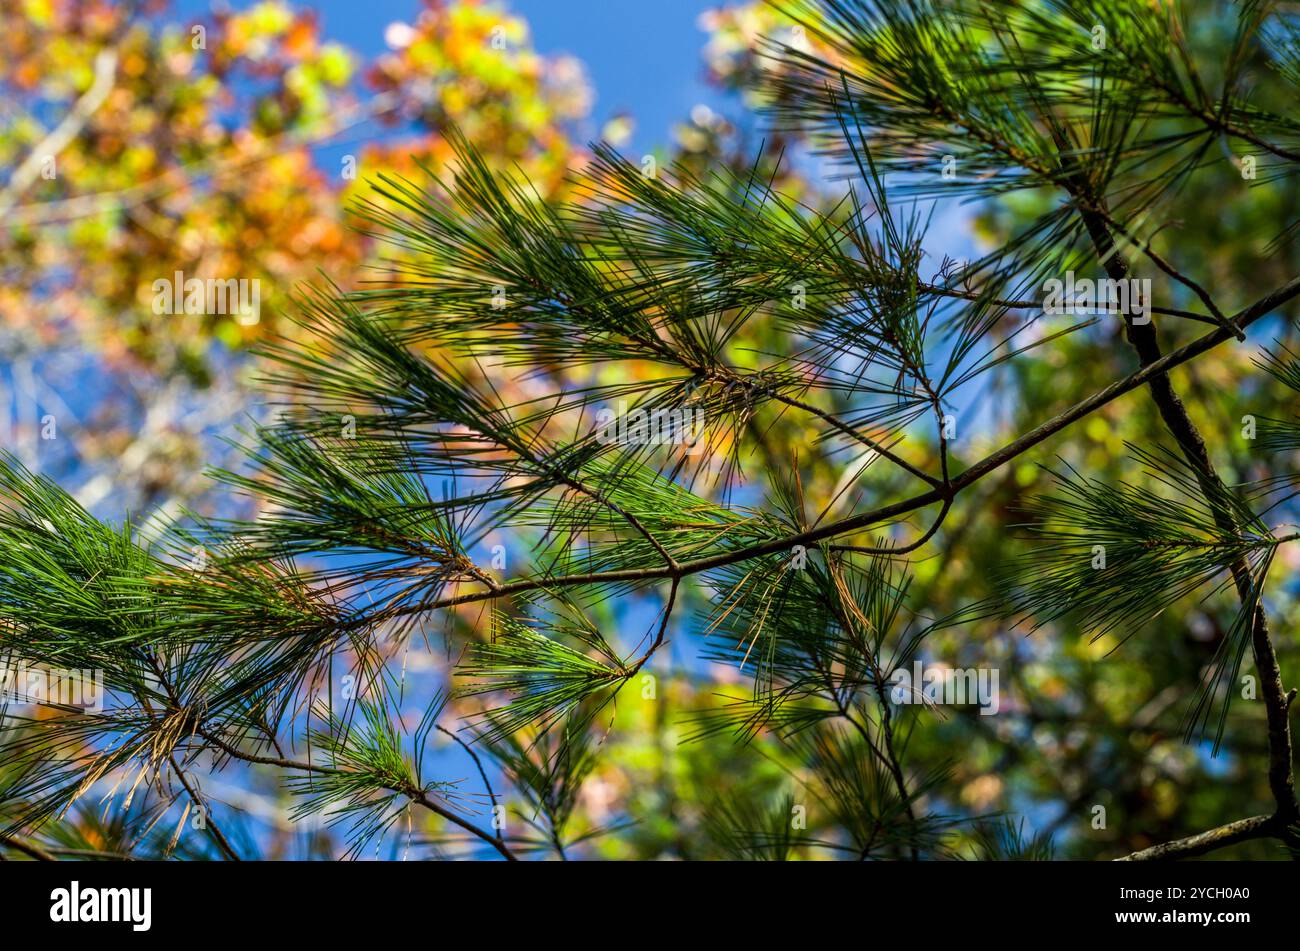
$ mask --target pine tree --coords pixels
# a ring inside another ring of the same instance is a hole
[[[1300,418],[1266,418],[1256,447],[1277,470],[1248,482],[1223,477],[1239,449],[1207,443],[1174,379],[1285,315],[1300,292],[1296,278],[1232,308],[1182,268],[1164,230],[1196,176],[1223,172],[1225,142],[1264,183],[1283,181],[1300,161],[1300,124],[1286,113],[1300,83],[1300,21],[1279,2],[1190,4],[1144,0],[813,0],[783,7],[813,44],[771,41],[757,92],[776,131],[805,135],[845,180],[842,200],[822,207],[780,192],[765,156],[748,169],[648,168],[600,145],[566,201],[544,202],[518,174],[493,169],[458,135],[455,166],[415,182],[383,177],[357,212],[360,226],[393,243],[395,262],[368,290],[305,289],[295,303],[302,334],[264,350],[276,417],[248,434],[248,467],[213,477],[261,507],[256,517],[193,517],[158,541],[94,518],[57,486],[8,459],[0,473],[0,615],[9,656],[49,668],[102,671],[111,698],[102,713],[48,703],[39,716],[5,715],[0,757],[4,845],[43,858],[86,851],[89,834],[138,855],[254,856],[257,848],[204,793],[205,777],[235,763],[270,767],[295,799],[294,815],[343,823],[348,856],[397,838],[432,812],[441,834],[420,844],[512,858],[569,854],[626,826],[575,826],[581,788],[601,759],[620,700],[641,690],[671,639],[706,633],[700,657],[740,671],[725,701],[699,710],[687,739],[728,737],[741,757],[769,741],[795,776],[781,794],[700,801],[701,833],[724,854],[771,860],[806,854],[852,858],[1051,857],[1052,840],[1013,820],[957,810],[944,766],[909,761],[910,743],[938,714],[899,686],[933,641],[990,616],[1126,639],[1199,598],[1233,599],[1232,619],[1183,715],[1187,739],[1221,744],[1248,663],[1258,682],[1270,810],[1133,854],[1130,859],[1189,856],[1256,838],[1300,848],[1289,708],[1269,607],[1277,552],[1300,536],[1286,525]],[[936,613],[914,571],[982,480],[1026,462],[1049,438],[1066,452],[1079,424],[1120,401],[1149,401],[1163,428],[1131,452],[1132,480],[1106,483],[1069,462],[1048,463],[1058,487],[1035,500],[1025,555],[1002,572],[1000,593]],[[1131,351],[1131,370],[981,456],[953,425],[975,382],[1083,333],[1101,333]],[[936,264],[924,252],[931,198],[1038,199],[1040,212],[979,260]],[[1166,293],[1146,311],[1099,301],[1047,315],[1039,289],[1068,273],[1114,286],[1156,275]],[[441,633],[457,672],[409,724],[402,648]],[[836,486],[807,486],[795,451],[769,438],[777,421],[794,420],[839,467]],[[1280,341],[1259,360],[1259,383],[1300,392],[1300,357]],[[464,749],[475,776],[440,776],[428,757],[436,735]],[[1227,44],[1188,32],[1198,5],[1232,21]],[[652,601],[651,625],[610,624],[608,608]],[[511,538],[507,571],[474,556],[497,537]],[[1266,255],[1289,247],[1298,222],[1281,222]],[[503,399],[501,377],[528,382],[527,399]],[[199,843],[180,832],[197,817]]]

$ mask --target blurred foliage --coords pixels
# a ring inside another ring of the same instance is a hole
[[[0,348],[9,372],[0,376],[0,430],[26,463],[79,483],[76,496],[91,507],[107,502],[173,520],[185,504],[210,508],[206,481],[194,476],[249,411],[247,346],[299,329],[283,318],[296,287],[323,279],[346,285],[380,279],[372,239],[347,223],[348,211],[376,174],[415,172],[417,162],[440,168],[449,159],[443,131],[454,123],[471,130],[489,163],[526,170],[543,195],[561,192],[568,169],[585,161],[585,151],[571,139],[571,125],[587,116],[592,96],[580,63],[570,57],[546,57],[533,50],[526,23],[495,2],[412,2],[412,21],[375,25],[391,50],[371,61],[324,35],[318,12],[280,0],[262,0],[187,20],[163,2],[119,3],[102,0],[1,0],[0,19],[0,183]],[[155,314],[156,281],[172,283],[180,280],[259,281],[260,312],[255,320],[233,313]],[[44,418],[56,419],[62,439],[41,436]]]
[[[422,182],[421,164],[441,173],[457,164],[447,127],[459,126],[493,170],[518,166],[545,198],[573,198],[565,173],[590,161],[565,127],[588,112],[591,96],[577,63],[532,52],[524,23],[488,3],[430,3],[411,23],[388,28],[389,53],[369,65],[321,38],[313,15],[270,3],[211,21],[205,51],[194,51],[187,29],[149,18],[126,27],[116,4],[3,1],[6,105],[0,164],[15,167],[93,84],[95,55],[118,35],[114,88],[58,158],[58,178],[33,181],[0,237],[0,315],[48,340],[67,331],[113,358],[202,374],[207,345],[192,326],[159,323],[147,310],[151,280],[171,274],[260,276],[279,293],[321,270],[347,288],[377,250],[345,225],[344,203],[375,200],[367,180],[391,172]],[[905,857],[909,841],[875,840],[863,817],[903,824],[891,784],[861,768],[873,758],[845,731],[792,739],[768,724],[744,740],[697,726],[761,695],[764,687],[728,650],[747,655],[743,629],[717,625],[715,589],[684,590],[665,648],[613,700],[582,690],[591,667],[626,665],[655,616],[638,598],[585,603],[582,638],[546,645],[548,663],[527,665],[513,642],[540,634],[473,603],[376,643],[339,649],[337,664],[414,682],[490,672],[533,712],[568,713],[571,736],[476,733],[482,765],[450,738],[430,736],[444,774],[478,790],[482,766],[532,851],[609,858]],[[927,632],[923,655],[931,665],[1001,670],[1001,710],[900,708],[907,770],[925,812],[955,820],[924,843],[931,857],[1108,858],[1270,809],[1263,710],[1258,698],[1232,704],[1219,752],[1183,740],[1183,718],[1233,628],[1235,597],[1182,592],[1165,612],[1094,639],[1089,618],[1056,617],[1047,592],[1024,628],[987,616]],[[1158,484],[1124,447],[1154,450],[1168,439],[1144,391],[1113,402],[972,487],[925,548],[910,557],[907,613],[923,623],[1005,596],[999,578],[1041,553],[1027,529],[1033,501],[1057,490],[1049,470],[1068,465],[1101,484],[1153,495]],[[1242,179],[1238,150],[1221,138],[1176,195],[1184,215],[1152,228],[1152,247],[1210,288],[1229,313],[1300,272],[1300,254],[1284,227],[1300,215],[1295,178]],[[1073,320],[1004,314],[990,332],[1019,346],[1051,339],[988,372],[962,393],[951,460],[960,469],[1136,367],[1116,321],[1053,337]],[[863,500],[899,497],[902,474],[873,464],[869,491],[846,493],[860,460],[805,415],[767,404],[712,445],[693,489],[704,501],[756,499],[785,491],[777,472],[800,484],[799,515],[846,514]],[[1228,482],[1258,482],[1293,471],[1296,455],[1261,452],[1244,419],[1294,419],[1296,393],[1256,369],[1257,347],[1227,345],[1171,374]],[[786,13],[756,2],[706,14],[705,66],[720,88],[741,92],[741,107],[779,112],[799,56],[850,69],[862,66],[815,29],[823,4],[792,4]],[[684,119],[672,153],[684,175],[726,169],[842,221],[841,188],[808,172],[823,157],[824,132],[776,122],[760,153],[721,112],[703,107]],[[670,378],[649,360],[569,365],[558,355],[520,374],[502,351],[459,362],[466,380],[516,406],[566,387],[648,386]],[[1010,242],[1060,202],[1049,188],[985,196],[971,206],[940,197],[941,212],[972,228],[975,255]],[[362,149],[355,182],[313,165],[311,148],[344,133],[338,117],[366,112],[357,85],[394,103],[376,117],[401,133]],[[1282,671],[1298,670],[1297,546],[1280,547],[1266,599]],[[512,564],[556,529],[556,510],[538,507],[531,521],[474,537],[466,553],[480,567],[502,543]],[[245,847],[272,856],[341,855],[350,843],[327,827],[307,835],[271,821]],[[789,346],[780,320],[753,319],[718,351],[731,367],[756,368]],[[1199,62],[1222,63],[1236,35],[1231,4],[1187,3]],[[77,819],[46,826],[73,847],[155,851],[161,846]],[[395,825],[384,854],[399,855],[415,840],[442,856],[477,847],[436,815],[416,840]],[[277,318],[278,302],[255,328],[217,319],[202,330],[240,346],[272,329],[301,334]],[[111,206],[64,220],[36,220],[59,202],[112,193]],[[257,766],[239,783],[285,809],[294,808],[270,771]],[[925,427],[913,427],[902,444],[910,459],[938,459],[939,445]],[[940,282],[950,247],[929,234],[920,278]],[[481,725],[488,690],[460,693],[447,709]],[[1194,307],[1191,292],[1149,268],[1158,301]],[[1251,342],[1273,336],[1295,349],[1294,327],[1277,320],[1256,326]],[[1156,318],[1169,350],[1204,329]],[[1225,857],[1280,857],[1277,846],[1261,840],[1218,853]],[[420,734],[427,711],[409,697],[396,722]],[[917,517],[890,527],[895,543],[914,539],[928,524]],[[436,249],[392,248],[394,274]],[[832,390],[817,401],[829,413],[851,408]],[[488,816],[491,802],[476,791],[468,814]],[[465,567],[441,552],[442,582]],[[337,678],[314,670],[306,683],[327,690]],[[400,761],[399,738],[383,732],[385,750]],[[367,833],[393,818],[377,809]],[[684,545],[702,525],[677,528]]]
[[[451,123],[463,124],[493,161],[524,167],[544,194],[560,187],[567,167],[580,152],[563,131],[563,123],[586,116],[591,96],[579,63],[570,58],[547,59],[531,49],[526,25],[493,3],[429,1],[411,24],[393,23],[386,33],[393,50],[369,64],[340,43],[323,40],[318,14],[275,0],[185,23],[170,18],[163,3],[125,4],[91,0],[3,0],[0,51],[5,116],[0,126],[0,165],[14,169],[34,158],[36,174],[8,180],[0,195],[5,222],[0,236],[0,318],[51,343],[64,334],[116,361],[129,360],[204,376],[209,334],[235,348],[285,326],[278,318],[295,286],[322,273],[339,282],[349,278],[369,253],[364,237],[344,224],[347,197],[367,176],[447,159],[439,132]],[[153,282],[180,271],[188,278],[255,279],[263,282],[262,320],[251,326],[222,314],[160,318],[152,312]],[[312,148],[331,142],[357,143],[337,168],[320,168]],[[105,88],[94,87],[97,63],[105,68]],[[375,137],[376,122],[400,134]],[[73,120],[65,135],[57,134],[66,116]]]

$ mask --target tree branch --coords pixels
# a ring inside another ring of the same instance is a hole
[[[1300,816],[1295,793],[1287,697],[1263,606],[1256,603],[1252,626],[1252,645],[1266,709],[1269,747],[1268,782],[1277,804],[1279,819],[1286,823]],[[1231,513],[1214,501],[1226,495],[1227,489],[1212,463],[1204,440],[1168,376],[1163,370],[1149,380],[1150,393],[1161,417],[1196,474],[1216,523],[1228,534],[1239,534]],[[1102,201],[1089,200],[1080,213],[1108,275],[1115,280],[1127,280],[1129,264],[1115,246]],[[1153,323],[1137,324],[1129,314],[1125,316],[1127,337],[1144,368],[1158,364],[1163,358]],[[1251,603],[1252,578],[1244,556],[1231,566],[1233,581],[1243,605]],[[1230,320],[1220,333],[1232,333],[1240,327]]]
[[[1120,861],[1155,861],[1188,858],[1248,840],[1280,836],[1280,825],[1276,817],[1262,815],[1239,820],[1189,837],[1147,848],[1115,860]]]
[[[26,855],[35,860],[42,861],[56,861],[56,857],[48,851],[34,843],[28,842],[0,831],[0,845],[13,849]]]
[[[35,180],[44,161],[55,157],[80,133],[89,119],[100,107],[112,89],[117,63],[117,52],[113,49],[101,49],[96,56],[92,83],[61,122],[42,140],[13,172],[5,188],[0,191],[0,217],[5,217],[25,191]]]
[[[392,789],[391,791],[400,793],[457,826],[489,844],[507,860],[515,861],[519,860],[499,835],[495,836],[469,822],[429,798],[423,789]],[[347,771],[279,757],[269,757],[246,753],[227,743],[216,735],[205,730],[198,730],[196,734],[211,743],[229,756],[246,762],[320,774],[340,774]]]
[[[862,529],[943,501],[946,495],[936,488],[902,500],[799,533],[728,552],[680,563],[676,570],[666,567],[624,569],[522,579],[497,585],[494,589],[459,594],[418,605],[404,605],[357,618],[344,627],[359,628],[414,613],[422,614],[438,609],[489,600],[544,588],[610,583],[648,581],[684,576],[787,550],[798,544],[809,544]],[[1233,338],[1232,332],[1220,327],[1138,369],[1130,375],[1102,389],[976,462],[951,480],[951,491],[953,495],[1107,404]],[[1234,314],[1230,322],[1243,330],[1300,294],[1300,276]]]

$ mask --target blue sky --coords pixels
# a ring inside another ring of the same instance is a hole
[[[707,37],[697,24],[701,13],[711,8],[735,4],[727,0],[514,0],[503,5],[528,20],[537,50],[545,54],[569,53],[584,61],[595,95],[592,127],[583,131],[595,138],[603,121],[619,111],[634,114],[638,126],[630,147],[643,153],[669,141],[673,124],[686,118],[692,106],[702,102],[717,105],[719,96],[704,83],[702,49]],[[385,51],[384,27],[395,21],[413,22],[421,7],[419,0],[295,0],[293,6],[318,9],[325,36],[343,43],[368,58]],[[209,0],[177,0],[172,15],[204,15],[212,8]],[[252,5],[252,0],[230,0],[229,7],[242,10]]]
[[[639,122],[634,144],[641,151],[668,140],[673,123],[681,121],[697,102],[715,103],[718,95],[704,84],[701,51],[707,36],[697,26],[698,15],[707,9],[725,5],[721,0],[531,0],[518,0],[511,6],[531,23],[537,48],[544,53],[569,52],[585,62],[596,93],[595,116],[600,121],[619,111],[630,111]]]

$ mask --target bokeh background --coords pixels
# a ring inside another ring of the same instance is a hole
[[[760,34],[798,40],[790,22],[761,4],[720,5],[702,0],[400,0],[138,4],[73,0],[0,0],[0,446],[59,483],[96,515],[155,534],[187,513],[245,513],[253,502],[216,489],[204,466],[240,464],[227,440],[271,413],[250,348],[273,335],[305,333],[284,318],[304,281],[359,288],[393,250],[350,228],[348,210],[379,173],[414,176],[448,162],[447,128],[458,125],[497,167],[521,169],[545,196],[562,196],[593,141],[695,167],[765,163],[782,189],[812,204],[832,202],[844,189],[803,140],[766,129],[745,80],[763,66],[754,49]],[[1068,857],[1104,858],[1268,809],[1262,708],[1238,703],[1221,754],[1182,741],[1177,723],[1233,612],[1230,600],[1189,603],[1126,640],[1090,641],[1063,624],[1028,635],[990,620],[943,633],[929,647],[934,663],[1001,670],[1003,698],[997,717],[950,709],[913,733],[906,755],[911,768],[952,767],[933,810],[972,819],[1003,813]],[[761,736],[745,746],[724,735],[687,743],[690,716],[745,688],[745,676],[702,659],[705,604],[686,604],[655,667],[656,697],[621,699],[601,745],[601,760],[580,791],[574,827],[617,830],[580,844],[578,854],[614,858],[727,857],[725,823],[740,804],[770,801],[800,787],[797,768]],[[1123,444],[1149,444],[1160,428],[1143,399],[1118,402],[978,485],[915,563],[917,608],[935,614],[989,594],[991,571],[1018,552],[1019,505],[1044,483],[1038,464],[1062,455],[1100,480],[1141,479]],[[1221,299],[1236,307],[1297,272],[1294,248],[1261,249],[1298,205],[1295,187],[1279,181],[1245,203],[1231,165],[1187,191],[1195,217],[1179,229],[1179,258],[1194,273],[1210,276]],[[1130,369],[1113,327],[1096,327],[991,372],[961,407],[962,454],[970,460]],[[1239,419],[1290,413],[1250,369],[1255,347],[1222,350],[1181,376],[1223,468],[1241,479],[1262,473]],[[337,855],[341,833],[318,819],[289,823],[287,798],[272,772],[230,768],[203,784],[246,850],[272,858]],[[484,620],[469,610],[391,648],[412,724]],[[928,248],[937,274],[944,258],[973,256],[1050,199],[1029,193],[995,204],[937,206]],[[259,279],[263,309],[255,326],[224,316],[157,316],[151,306],[155,279],[184,276]],[[828,499],[844,463],[791,418],[769,430],[770,448],[796,448],[803,483]],[[420,819],[384,838],[368,855],[460,854],[473,848]],[[1283,671],[1297,670],[1292,547],[1270,598]],[[631,598],[610,604],[604,622],[628,645],[642,637],[660,604]],[[88,841],[109,848],[135,834],[93,803],[72,819]],[[741,474],[713,491],[760,493],[770,468],[760,446],[745,446]],[[434,739],[439,777],[475,783],[475,768],[455,742]],[[526,382],[500,380],[504,397],[526,398]],[[203,837],[187,835],[176,848],[206,855]],[[54,142],[52,174],[30,158]],[[1234,851],[1259,856],[1272,846],[1251,842]],[[526,539],[486,539],[513,549]]]

